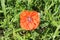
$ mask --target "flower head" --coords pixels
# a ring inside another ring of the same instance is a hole
[[[38,14],[39,13],[35,11],[31,11],[25,10],[26,11],[22,11],[20,14],[20,25],[23,29],[28,30],[32,30],[37,28],[40,22],[40,18]]]

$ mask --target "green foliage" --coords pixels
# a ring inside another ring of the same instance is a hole
[[[0,0],[0,36],[1,34],[0,39],[1,40],[60,40],[60,0]],[[20,27],[19,19],[19,15],[22,10],[34,10],[39,12],[40,13],[40,17],[41,21],[40,19],[41,22],[39,26],[36,30],[28,31],[24,30],[21,28]],[[1,31],[2,31],[2,32],[1,33]]]

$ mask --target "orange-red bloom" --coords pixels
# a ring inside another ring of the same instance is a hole
[[[35,11],[31,11],[25,10],[26,11],[22,11],[20,14],[20,25],[23,29],[28,30],[32,30],[37,28],[40,22],[40,18],[38,14],[39,13]]]

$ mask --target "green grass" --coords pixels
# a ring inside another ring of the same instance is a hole
[[[60,0],[0,0],[0,40],[60,40]],[[41,22],[39,26],[36,30],[28,31],[22,29],[19,24],[21,24],[19,22],[20,18],[19,20],[19,15],[22,10],[34,10],[39,12],[40,13],[40,17],[41,21],[40,19]]]

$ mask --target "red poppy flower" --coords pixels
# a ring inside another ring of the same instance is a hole
[[[20,14],[20,25],[23,29],[28,30],[32,30],[37,28],[40,22],[40,18],[38,14],[39,13],[35,11],[31,11],[25,10],[26,11],[22,11]]]

